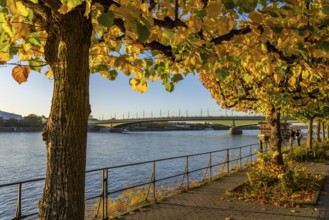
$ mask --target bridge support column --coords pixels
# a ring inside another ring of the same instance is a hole
[[[229,134],[235,135],[244,133],[242,131],[242,130],[237,127],[234,127],[234,126],[229,129]]]

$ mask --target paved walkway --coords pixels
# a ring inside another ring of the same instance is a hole
[[[225,190],[233,187],[246,180],[246,171],[241,171],[231,176],[220,179],[212,183],[185,193],[178,194],[171,197],[162,202],[143,209],[143,211],[121,217],[122,220],[218,220],[253,220],[257,219],[261,220],[268,219],[284,220],[303,219],[318,219],[329,220],[329,178],[326,179],[325,184],[321,193],[318,205],[314,208],[290,208],[278,207],[271,205],[261,204],[254,202],[247,202],[225,196]],[[320,164],[307,166],[307,168],[321,174],[329,175],[329,165]]]

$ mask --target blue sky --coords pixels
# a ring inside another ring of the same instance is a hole
[[[203,115],[207,115],[208,109],[210,115],[225,115],[225,110],[221,110],[209,93],[203,86],[199,80],[197,75],[189,75],[183,80],[176,84],[175,89],[172,93],[166,92],[164,86],[159,82],[150,83],[148,92],[141,94],[132,90],[129,84],[129,77],[121,73],[114,82],[101,77],[99,74],[92,74],[90,81],[90,100],[93,117],[100,119],[105,119],[116,116],[117,118],[128,117],[142,116],[144,111],[145,116],[159,116],[161,111],[162,116],[170,114],[177,116],[181,111],[181,115],[185,116],[188,110],[188,115],[201,115],[201,110]],[[0,110],[20,114],[24,116],[32,113],[48,117],[50,109],[53,85],[53,81],[48,79],[42,74],[32,71],[30,74],[27,82],[20,85],[11,77],[11,66],[0,66]],[[231,114],[229,110],[228,114]]]

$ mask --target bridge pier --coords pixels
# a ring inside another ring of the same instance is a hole
[[[232,126],[229,130],[229,134],[234,135],[239,135],[243,133],[242,130],[237,127]]]

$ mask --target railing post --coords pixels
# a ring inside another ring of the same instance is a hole
[[[209,176],[211,182],[212,179],[212,154],[210,151],[209,158]]]
[[[250,147],[249,151],[250,163],[251,165],[252,161],[252,145],[248,146]]]
[[[188,156],[186,156],[186,162],[185,173],[187,180],[186,178],[187,184],[187,190],[189,190],[189,171],[188,166],[189,168],[188,161]]]
[[[226,150],[227,154],[226,156],[227,164],[227,173],[229,173],[230,169],[229,164],[230,160],[229,155],[229,149]]]
[[[18,186],[17,204],[16,210],[16,214],[15,218],[16,220],[20,220],[22,216],[21,207],[21,195],[22,187],[22,183],[19,183]]]
[[[240,169],[242,166],[242,147],[239,147],[239,155]]]
[[[259,152],[263,153],[263,141],[259,139],[259,146],[258,150]]]
[[[104,168],[102,178],[103,178],[102,185],[102,205],[103,209],[102,214],[102,218],[103,220],[107,220],[108,218],[108,169],[106,168]]]
[[[156,186],[155,182],[156,184],[155,173],[155,161],[152,161],[152,175],[153,179],[152,177],[153,191],[153,198],[155,203],[157,202],[156,199]]]

